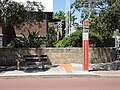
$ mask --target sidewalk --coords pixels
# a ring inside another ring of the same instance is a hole
[[[32,66],[30,67],[23,67],[25,68],[19,71],[14,68],[16,67],[10,67],[6,68],[2,67],[0,69],[0,77],[12,77],[27,76],[43,76],[52,77],[50,76],[57,77],[61,77],[59,76],[68,77],[84,77],[82,76],[87,77],[120,77],[120,70],[116,70],[104,71],[100,71],[102,70],[98,71],[91,70],[89,71],[84,71],[82,68],[82,64],[62,64],[58,65],[50,65],[46,66],[46,69],[42,70],[41,67]]]

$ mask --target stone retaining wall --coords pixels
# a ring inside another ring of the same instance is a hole
[[[0,51],[0,65],[15,65],[16,63],[14,59],[14,55],[17,54],[37,54],[39,55],[44,54],[48,55],[49,61],[49,63],[54,64],[64,64],[75,63],[79,64],[83,63],[83,53],[82,48],[37,48],[39,49],[33,48],[19,48],[11,49],[5,48],[1,48]],[[112,61],[114,58],[114,54],[112,50],[112,48],[89,48],[89,63],[103,63]]]

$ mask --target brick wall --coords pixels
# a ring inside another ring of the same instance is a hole
[[[48,55],[49,61],[52,64],[64,64],[75,63],[79,63],[79,64],[83,63],[83,55],[82,48],[42,48],[34,49],[36,48],[27,49],[23,48],[21,49],[17,48],[19,49],[13,49],[1,48],[0,51],[0,65],[15,65],[16,63],[14,61],[14,55],[19,53],[22,54],[37,54],[39,55],[44,54]],[[114,57],[114,55],[112,51],[112,48],[89,48],[89,63],[103,63],[112,61]]]
[[[25,25],[21,28],[18,28],[14,27],[15,32],[14,30],[15,34],[16,35],[21,35],[21,33],[26,34],[24,35],[28,35],[28,30],[27,32],[28,28],[31,32],[33,31],[37,31],[35,30],[39,31],[39,35],[42,36],[46,36],[46,20],[43,20],[39,23],[41,24],[34,24],[34,23],[30,25],[28,24],[29,25]],[[9,31],[9,33],[10,33],[10,32]]]

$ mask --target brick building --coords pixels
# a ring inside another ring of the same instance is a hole
[[[53,12],[53,0],[35,0],[41,2],[44,7],[44,11],[42,12],[43,14],[42,21],[41,19],[40,25],[36,24],[32,23],[34,24],[28,25],[28,24],[23,26],[22,28],[16,28],[16,26],[12,27],[11,26],[9,27],[5,30],[2,29],[2,27],[0,27],[0,47],[2,47],[6,46],[9,42],[15,38],[23,36],[20,34],[22,33],[26,35],[28,34],[27,29],[29,29],[31,31],[35,31],[36,30],[40,31],[39,34],[41,36],[46,36],[48,29],[48,22],[52,20],[53,16],[52,18]],[[19,0],[24,3],[25,2],[28,0]],[[16,1],[18,2],[18,0],[13,0]]]

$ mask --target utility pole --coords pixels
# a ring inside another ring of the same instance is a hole
[[[70,0],[66,0],[66,38],[70,33]]]

